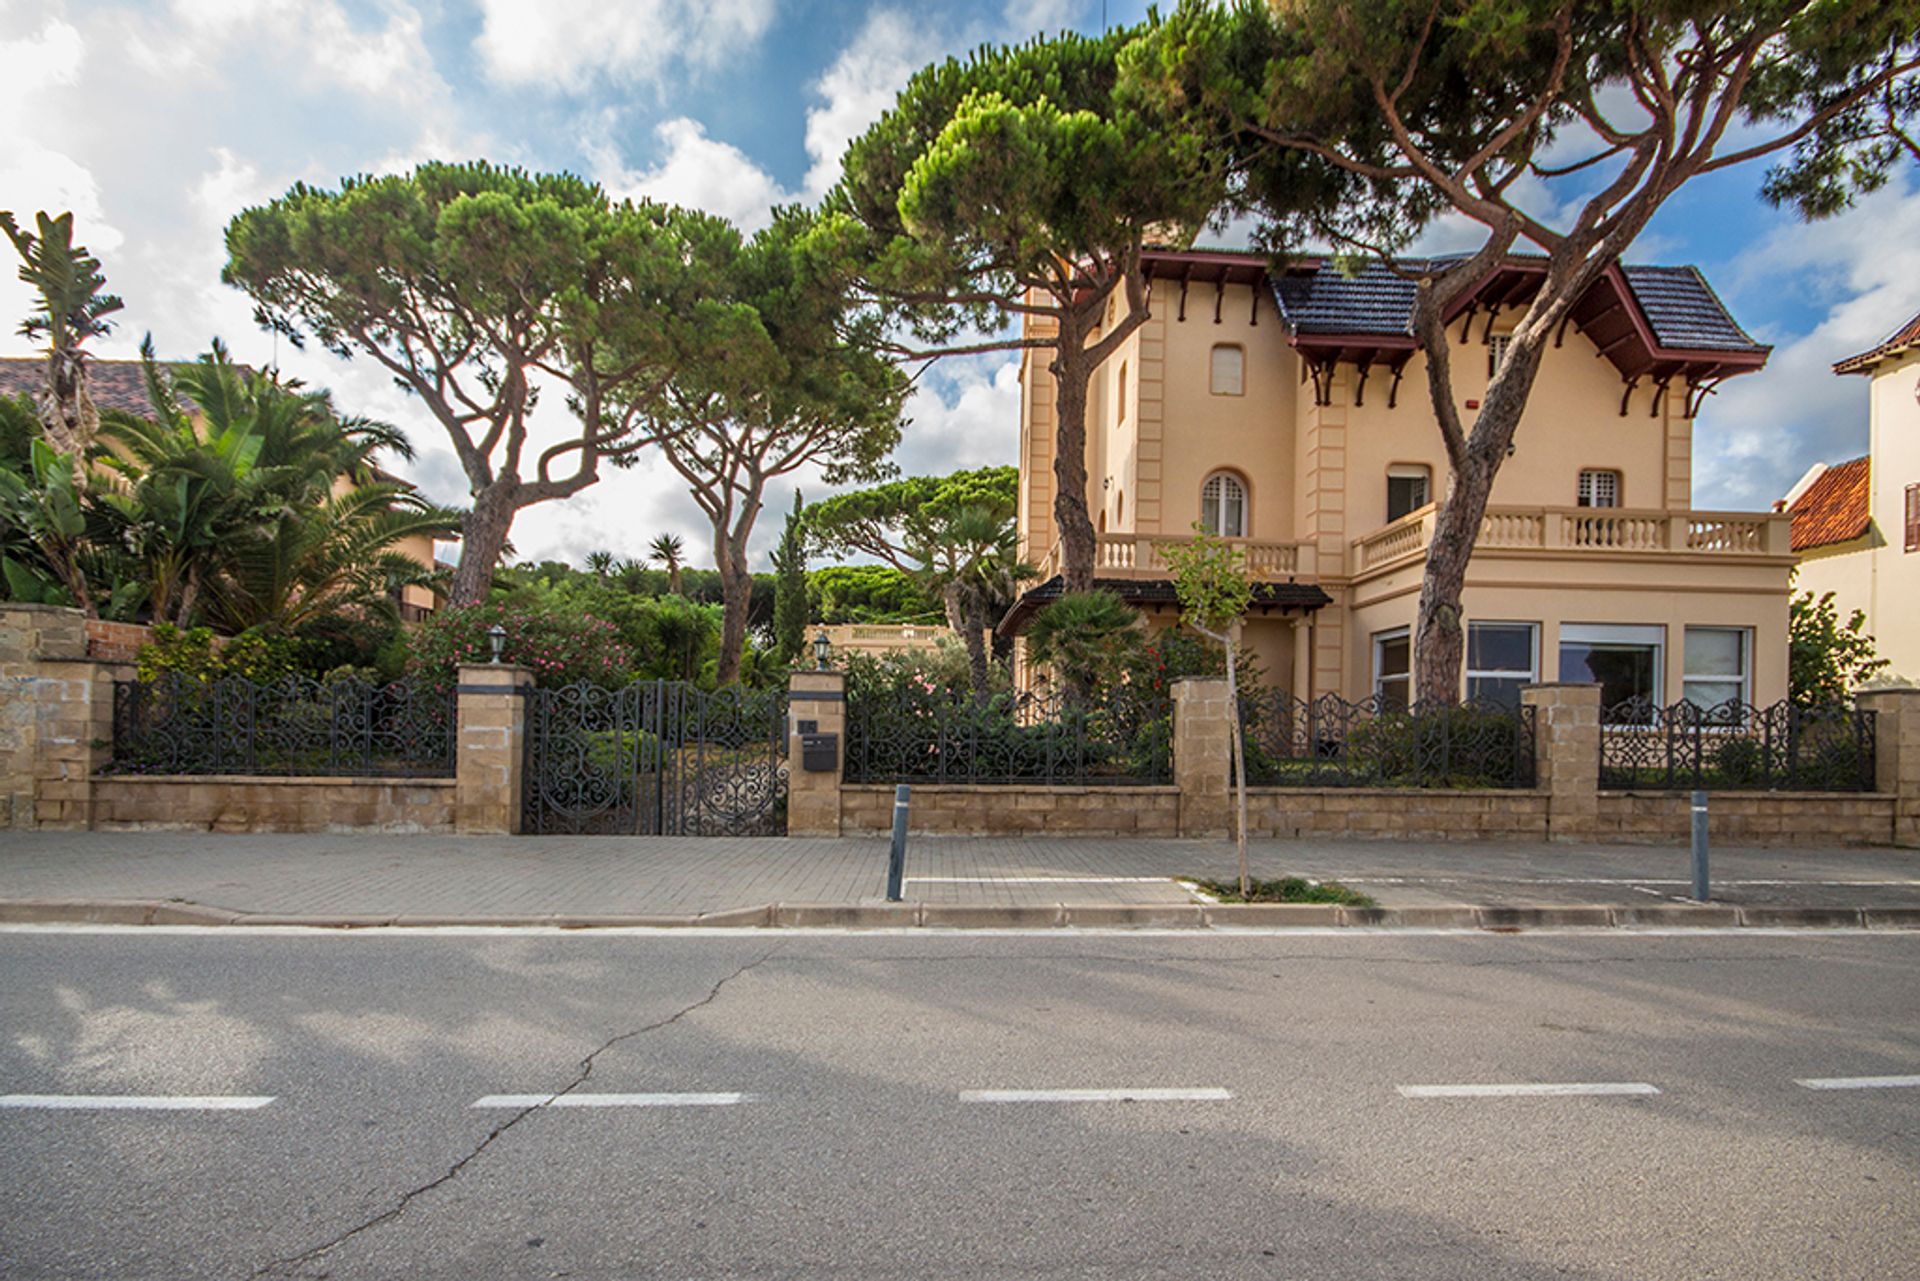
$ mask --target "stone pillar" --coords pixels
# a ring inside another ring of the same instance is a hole
[[[1173,766],[1175,783],[1179,791],[1179,833],[1183,836],[1220,836],[1232,833],[1230,708],[1226,680],[1213,678],[1185,678],[1173,683]]]
[[[1600,738],[1601,688],[1598,683],[1551,683],[1526,686],[1521,692],[1522,704],[1535,709],[1537,789],[1548,793],[1548,836],[1555,841],[1591,840],[1597,835]]]
[[[1858,707],[1875,713],[1875,739],[1876,791],[1896,797],[1891,843],[1901,847],[1920,848],[1920,687],[1894,687],[1863,692],[1856,697]]]
[[[0,605],[0,828],[86,829],[92,824],[92,776],[111,760],[114,681],[132,676],[130,668],[88,660],[84,615],[78,609],[8,602]]]
[[[787,833],[791,836],[839,836],[841,832],[841,783],[845,764],[846,736],[846,684],[843,672],[798,669],[790,675],[787,748],[788,784]],[[839,746],[839,766],[831,771],[808,772],[804,768],[802,753],[803,723],[811,723],[813,728],[804,732],[836,735]]]
[[[463,664],[458,667],[455,829],[462,834],[491,835],[519,834],[521,827],[525,746],[526,696],[533,684],[533,674],[529,668],[511,664]]]

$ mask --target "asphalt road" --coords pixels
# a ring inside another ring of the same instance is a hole
[[[1027,935],[435,936],[0,932],[0,1277],[668,1277],[1907,1278],[1920,1273],[1920,1087],[1809,1088],[1798,1081],[1920,1075],[1920,935],[1883,934],[1169,936]],[[1122,1097],[1009,1101],[981,1091],[1112,1091]],[[1453,1093],[1454,1088],[1548,1084],[1614,1093]]]

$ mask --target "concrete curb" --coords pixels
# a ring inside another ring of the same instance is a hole
[[[289,926],[330,929],[540,927],[574,931],[621,928],[899,929],[903,928],[996,929],[1120,928],[1222,930],[1309,928],[1435,929],[1504,932],[1562,929],[1774,928],[1920,930],[1920,907],[1854,908],[1690,904],[1350,907],[1320,904],[972,905],[910,903],[781,903],[687,915],[629,914],[507,914],[462,916],[447,914],[298,914],[241,912],[177,900],[0,899],[0,924],[197,925]]]

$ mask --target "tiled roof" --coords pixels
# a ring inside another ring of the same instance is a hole
[[[1378,260],[1370,260],[1349,275],[1329,264],[1305,273],[1286,273],[1273,280],[1273,290],[1286,323],[1299,334],[1363,334],[1411,337],[1416,284]],[[1766,351],[1741,329],[1695,267],[1627,265],[1622,268],[1627,284],[1659,346],[1675,350]],[[1438,260],[1408,260],[1402,270],[1420,271]]]
[[[1621,273],[1661,347],[1683,350],[1743,351],[1764,349],[1737,325],[1697,268],[1690,266],[1623,265]]]
[[[1853,540],[1866,534],[1870,526],[1870,456],[1852,460],[1827,468],[1804,490],[1788,509],[1791,519],[1791,548],[1796,552]]]
[[[1832,367],[1836,373],[1843,374],[1866,372],[1881,360],[1920,344],[1920,314],[1916,314],[1879,344],[1867,351],[1835,363]]]
[[[106,360],[92,359],[87,361],[87,387],[96,407],[103,410],[110,409],[143,416],[151,413],[141,362],[134,360]],[[43,386],[46,375],[46,363],[43,357],[0,357],[0,396],[34,395]]]

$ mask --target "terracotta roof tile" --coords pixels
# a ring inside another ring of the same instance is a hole
[[[1865,534],[1870,526],[1870,457],[1862,457],[1830,467],[1816,478],[1788,509],[1791,519],[1791,547],[1796,552],[1853,540]]]
[[[1869,350],[1835,363],[1832,367],[1837,374],[1865,373],[1881,360],[1920,344],[1920,314],[1916,314],[1879,344]]]
[[[88,388],[97,408],[104,410],[110,409],[141,416],[152,413],[140,361],[91,359],[87,361]],[[44,357],[0,357],[0,396],[12,397],[37,393],[44,381],[46,366]]]

